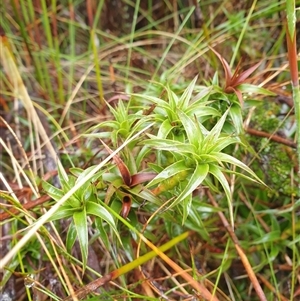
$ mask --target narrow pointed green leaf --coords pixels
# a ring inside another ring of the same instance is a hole
[[[194,172],[190,178],[187,185],[186,186],[181,192],[172,205],[172,207],[174,206],[180,202],[187,197],[203,182],[207,175],[209,170],[209,164],[198,164],[196,167]]]
[[[220,161],[229,163],[233,165],[237,166],[243,170],[249,173],[253,178],[252,180],[257,182],[265,186],[267,186],[263,183],[264,182],[257,177],[257,176],[249,167],[239,160],[235,158],[234,157],[224,153],[220,153],[212,153],[210,154],[218,158]]]
[[[226,110],[226,111],[209,133],[204,139],[202,145],[202,150],[203,148],[204,152],[207,152],[208,149],[215,145],[216,142],[222,130],[227,117],[227,115],[229,111],[229,109]]]
[[[145,94],[133,94],[135,93],[131,94],[133,96],[138,98],[142,98],[143,100],[147,100],[151,102],[163,107],[165,104],[166,106],[166,101],[154,96],[149,95]]]
[[[179,143],[181,142],[165,139],[158,139],[154,137],[156,136],[148,135],[155,138],[143,141],[143,143],[149,146],[151,146],[157,149],[158,149],[176,152],[180,154],[196,154],[196,150],[194,146],[194,145],[186,143]]]
[[[188,138],[188,142],[193,145],[194,145],[196,149],[198,149],[200,144],[201,144],[203,139],[203,135],[200,129],[200,128],[195,125],[195,121],[191,119],[182,111],[178,110],[178,114],[186,133]]]
[[[88,176],[96,167],[97,166],[91,166],[86,169],[81,171],[79,175],[78,173],[78,179],[77,177],[76,183],[80,182],[81,180],[82,179]],[[100,171],[96,173],[95,174],[88,182],[88,185],[86,186],[90,185],[91,182],[94,182],[99,179],[99,178],[104,172],[105,171]]]
[[[131,190],[131,192],[134,196],[135,195],[140,198],[144,199],[144,200],[154,204],[158,206],[161,206],[161,199],[155,195],[149,190],[145,188],[141,191],[135,192],[137,191]]]
[[[207,119],[202,117],[209,117],[220,116],[220,112],[214,108],[203,105],[202,104],[200,105],[196,103],[191,105],[184,111],[186,115],[187,115],[191,118],[195,116],[198,119],[201,121]]]
[[[179,100],[178,96],[174,93],[168,85],[167,85],[166,89],[168,96],[168,101],[173,112],[175,112],[176,109],[178,105]]]
[[[67,178],[67,181],[65,181],[64,177],[61,177],[62,191],[62,197],[75,185],[76,179],[73,175],[70,174]],[[67,205],[74,208],[78,208],[82,205],[80,196],[79,189],[66,201],[66,204],[69,204]],[[58,198],[60,199],[56,201],[58,201],[62,198]]]
[[[54,186],[43,180],[42,182],[42,186],[43,188],[50,197],[56,201],[57,201],[62,198],[64,194],[62,190],[57,188]]]
[[[73,246],[75,242],[77,237],[77,233],[76,229],[74,225],[74,223],[71,223],[68,230],[66,240],[66,248],[69,253],[71,253],[72,249]]]
[[[218,159],[219,158],[215,156],[217,155],[213,155],[210,153],[206,154],[202,154],[198,157],[200,157],[200,162],[203,163],[214,163],[218,162],[221,166],[222,162]]]
[[[49,221],[53,221],[63,219],[68,218],[72,216],[76,210],[76,209],[72,207],[69,205],[61,205],[58,210],[49,218]]]
[[[202,124],[203,123],[197,123],[197,125],[200,129],[204,136],[206,136],[210,133],[209,132]]]
[[[251,242],[255,245],[266,244],[274,242],[277,242],[282,240],[281,235],[281,231],[277,230],[272,231],[267,233],[264,233],[261,238],[256,239]]]
[[[228,206],[231,224],[233,228],[234,225],[233,210],[232,202],[232,199],[229,185],[226,179],[219,166],[213,165],[215,164],[210,164],[209,169],[209,173],[211,173],[220,183],[223,188],[228,202]]]
[[[204,86],[201,86],[201,91],[198,93],[193,97],[192,98],[192,103],[195,104],[193,103],[204,104],[206,102],[209,97],[210,93],[212,92],[213,88],[210,84],[208,87]]]
[[[159,128],[159,130],[157,136],[159,138],[165,139],[168,135],[172,129],[173,127],[170,123],[169,119],[165,119]]]
[[[116,121],[105,121],[99,124],[94,127],[93,128],[93,129],[107,127],[115,129],[118,129],[119,127],[119,123]],[[95,135],[93,134],[85,134],[88,135]]]
[[[191,100],[192,94],[194,90],[195,86],[198,76],[196,76],[190,83],[181,96],[178,103],[178,108],[182,110],[183,111],[185,111],[188,107]]]
[[[72,176],[74,175],[69,174],[66,182],[65,180],[62,186],[62,189],[65,193],[71,189],[71,187],[73,187],[74,186],[76,181],[76,177]],[[75,197],[76,192],[74,195]]]
[[[296,13],[296,1],[294,0],[290,1],[286,1],[286,9],[287,15],[286,13],[287,25],[287,32],[290,40],[291,40],[292,43],[294,38],[295,40],[295,31],[297,22]]]
[[[78,239],[80,247],[82,257],[83,269],[83,274],[86,268],[88,253],[88,234],[87,213],[84,207],[83,209],[84,210],[74,212],[73,217],[74,225],[76,229]]]
[[[73,176],[78,177],[82,174],[83,171],[84,173],[84,169],[77,167],[73,167],[69,168],[69,171]]]
[[[243,117],[242,110],[242,109],[240,105],[233,104],[230,109],[229,112],[231,118],[234,125],[235,130],[237,135],[241,134],[243,131],[243,120],[242,115]]]
[[[218,72],[216,71],[213,76],[212,81],[212,85],[218,87],[219,87],[219,79]]]
[[[245,83],[238,85],[238,89],[243,93],[253,93],[255,94],[266,95],[274,96],[277,95],[273,92],[267,89],[260,87],[256,85]]]
[[[189,194],[186,198],[182,200],[182,205],[183,211],[182,224],[184,224],[185,223],[187,218],[190,213],[190,212],[192,205],[192,194],[193,193]]]
[[[137,169],[139,169],[144,161],[144,158],[152,151],[149,147],[145,145],[145,146],[142,147],[139,151],[136,157],[135,161]]]
[[[119,238],[119,234],[117,230],[115,222],[113,218],[109,212],[102,206],[99,204],[93,202],[89,202],[89,200],[86,204],[86,211],[88,215],[93,215],[97,216],[108,223],[112,229],[115,233],[118,238]]]
[[[101,240],[108,251],[112,246],[110,240],[108,237],[108,225],[103,223],[103,220],[100,218],[96,216],[95,219],[95,228],[100,232],[96,234],[101,238]]]
[[[221,151],[228,146],[232,144],[239,143],[240,143],[240,139],[237,137],[226,136],[224,137],[218,137],[220,138],[216,141],[215,145],[212,145],[207,151],[207,153],[215,152],[219,152]]]

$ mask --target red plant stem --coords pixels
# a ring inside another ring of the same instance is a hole
[[[288,53],[289,65],[290,69],[291,79],[293,87],[299,87],[299,78],[298,71],[297,54],[296,35],[296,31],[294,31],[294,35],[295,36],[291,37],[289,32],[287,28],[286,30]]]

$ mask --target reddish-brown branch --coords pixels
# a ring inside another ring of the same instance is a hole
[[[21,211],[28,210],[32,209],[33,208],[50,200],[51,199],[49,196],[45,195],[37,199],[21,205],[23,207],[17,208],[19,207],[15,207],[5,212],[0,213],[0,221],[11,218],[13,216],[17,215],[21,213]],[[1,207],[5,208],[4,207],[0,202],[0,209]]]
[[[261,137],[265,137],[275,142],[283,144],[293,148],[296,148],[296,143],[288,139],[286,139],[277,135],[273,134],[269,134],[269,133],[257,130],[251,128],[247,128],[246,131],[248,133],[252,135]]]

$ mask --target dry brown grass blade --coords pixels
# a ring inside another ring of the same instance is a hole
[[[268,301],[254,272],[245,253],[240,246],[239,241],[232,228],[228,222],[224,214],[220,211],[218,211],[218,214],[224,226],[227,230],[233,242],[243,264],[253,286],[260,300],[261,301]],[[214,207],[219,208],[219,207],[213,196],[210,192],[211,191],[207,191],[207,194],[210,200]]]
[[[276,293],[277,298],[281,301],[289,301],[289,299],[283,296],[280,292],[276,291],[276,290],[272,284],[264,277],[261,275],[259,274],[257,275],[267,288],[268,287],[275,295]]]
[[[1,212],[0,215],[0,221],[2,221],[8,219],[25,211],[25,210],[29,210],[38,206],[50,200],[50,197],[46,195],[42,196],[37,199],[24,204],[22,204],[20,208],[18,208],[15,206],[13,206],[5,212]],[[0,204],[0,209],[6,210],[5,209],[5,205]],[[1,191],[0,194],[1,196]]]
[[[207,301],[220,301],[217,297],[212,295],[204,285],[197,281],[188,273],[161,251],[165,246],[159,248],[154,245],[142,235],[139,237],[151,248],[153,253],[151,257],[147,257],[149,259],[157,255],[167,263],[175,272],[175,274],[179,275],[189,283],[196,291],[198,296]],[[76,292],[75,293],[77,298],[80,299],[86,297],[89,293],[94,291],[101,286],[110,281],[115,279],[126,272],[133,269],[131,268],[132,262],[108,274],[101,278],[99,278],[86,285],[86,286]],[[144,263],[145,260],[141,260],[141,256],[135,265]],[[71,301],[72,297],[71,296],[64,299],[64,301]],[[187,232],[181,235],[185,236],[191,234],[191,232]],[[143,256],[149,256],[147,254]]]
[[[179,266],[161,251],[149,241],[142,240],[144,236],[140,235],[140,240],[138,244],[137,255],[138,257],[139,255],[139,251],[141,246],[141,242],[143,241],[153,250],[174,270],[176,274],[178,274],[190,284],[195,290],[198,296],[202,296],[204,300],[214,301],[218,301],[219,300],[216,296],[212,295],[208,289],[204,285],[197,281],[187,272]],[[153,219],[155,215],[166,207],[167,207],[168,203],[172,201],[172,199],[169,199],[169,200],[162,204],[151,216],[144,225],[143,227],[143,231],[145,230],[148,224]]]
[[[211,301],[220,301],[217,297],[212,295],[206,287],[201,283],[197,281],[188,273],[178,265],[171,259],[163,253],[159,251],[154,245],[152,245],[156,252],[157,249],[158,251],[158,255],[177,273],[185,280],[189,283],[189,285],[193,287],[199,294],[204,300]]]
[[[32,101],[24,84],[18,69],[15,62],[16,61],[14,57],[10,47],[9,42],[6,36],[0,36],[0,59],[5,73],[10,81],[12,85],[12,94],[22,102],[27,112],[29,121],[32,122],[35,127],[36,132],[39,134],[45,144],[46,147],[52,157],[56,162],[57,156],[55,151],[51,143],[43,125],[33,105]]]
[[[29,160],[20,140],[10,125],[0,116],[0,120],[3,124],[9,131],[14,138],[17,144],[25,162],[25,165],[29,172],[29,178],[21,167],[21,165],[19,171],[23,176],[28,185],[31,189],[32,192],[35,196],[37,199],[39,196],[39,190],[34,180],[33,180],[35,176],[29,162]],[[0,137],[0,145],[1,143],[4,149],[6,149],[7,148],[4,141]],[[10,158],[11,156],[11,160],[14,160],[14,156],[11,152]],[[16,160],[15,164],[19,166],[19,164]],[[10,153],[9,149],[7,153]]]

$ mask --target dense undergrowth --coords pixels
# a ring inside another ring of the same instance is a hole
[[[299,129],[296,81],[287,61],[285,18],[286,1],[270,3],[266,1],[149,1],[21,1],[6,1],[1,8],[2,21],[1,38],[1,138],[0,221],[1,225],[0,300],[283,300],[300,300],[300,277],[299,164],[297,154],[297,133]],[[297,57],[289,55],[289,60],[298,65]]]

